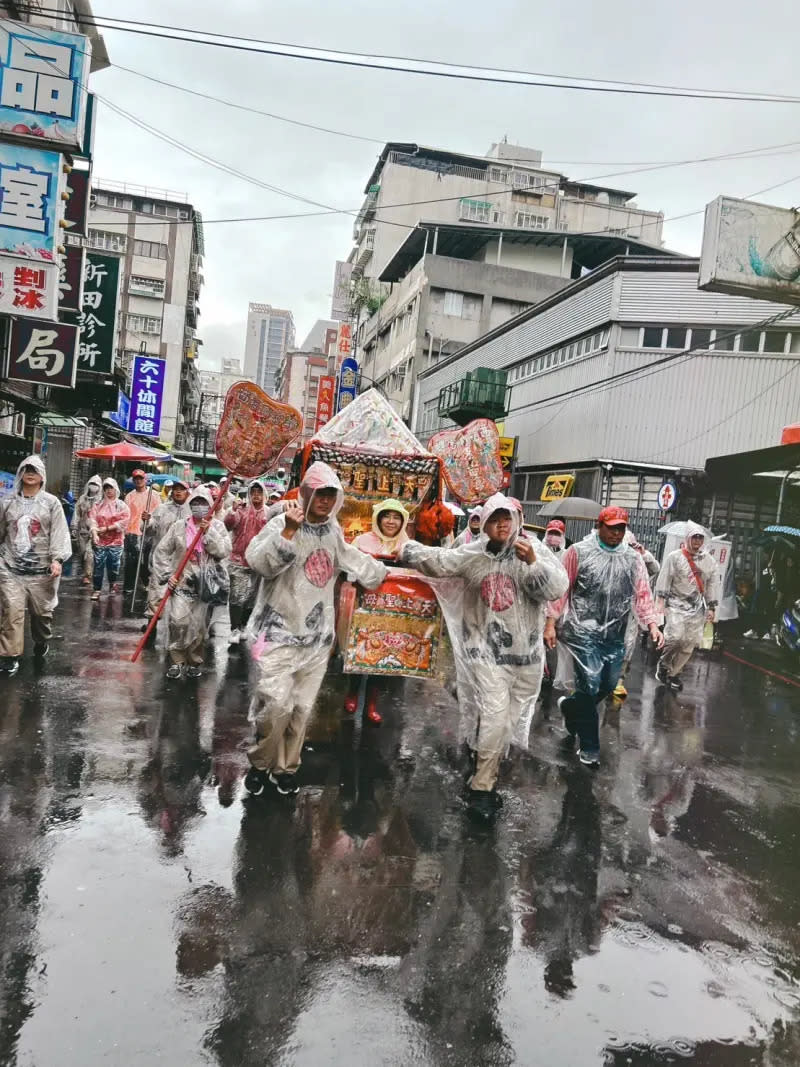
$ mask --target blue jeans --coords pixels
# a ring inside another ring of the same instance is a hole
[[[580,651],[580,658],[573,653],[576,690],[561,705],[566,728],[570,734],[578,734],[581,750],[596,753],[599,749],[599,727],[598,704],[614,691],[621,674],[625,654],[624,641],[614,642],[604,642],[590,648],[583,647]]]
[[[121,564],[122,546],[93,546],[93,553],[94,560],[93,569],[93,587],[95,591],[101,591],[104,576],[107,572],[109,587],[118,580]]]

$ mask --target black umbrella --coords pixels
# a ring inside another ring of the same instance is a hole
[[[597,519],[602,509],[602,505],[591,499],[578,497],[567,497],[546,502],[538,514],[538,518],[546,518],[579,519],[593,521]]]

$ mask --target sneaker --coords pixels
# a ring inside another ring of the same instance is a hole
[[[669,688],[675,692],[679,692],[683,690],[683,684],[679,677],[680,676],[670,676],[668,682]]]
[[[95,590],[92,594],[90,599],[93,601],[99,601],[100,599],[100,592],[99,590]]]
[[[185,673],[188,678],[196,679],[202,677],[203,671],[201,667],[195,665],[191,665],[186,667]]]
[[[475,790],[471,789],[469,792],[467,810],[469,816],[477,821],[487,822],[491,821],[497,810],[497,805],[493,797],[492,792],[481,790]]]
[[[241,637],[241,633],[239,629],[231,630],[228,641],[229,646],[236,645],[240,643]]]
[[[166,670],[166,677],[173,680],[180,679],[183,673],[183,665],[179,664],[173,664]]]
[[[35,658],[42,659],[48,655],[49,651],[49,644],[45,641],[40,643],[34,643],[33,649]]]
[[[19,669],[19,660],[13,657],[5,657],[0,663],[0,671],[1,671],[9,676],[16,674]]]
[[[269,779],[266,771],[261,770],[251,767],[246,774],[244,780],[244,787],[251,796],[258,796],[262,795],[267,787]]]
[[[579,752],[579,760],[582,765],[589,767],[595,768],[599,767],[600,762],[599,755],[599,751],[595,750],[581,749]]]
[[[656,681],[661,684],[668,684],[669,680],[669,676],[665,667],[660,661],[656,668],[655,677]]]
[[[296,780],[296,776],[288,773],[276,775],[269,771],[268,780],[274,786],[279,794],[283,796],[294,796],[298,794],[300,788]]]

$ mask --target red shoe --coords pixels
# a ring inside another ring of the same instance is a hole
[[[356,713],[358,708],[358,697],[355,695],[348,695],[344,701],[344,709],[346,713],[352,715]]]
[[[382,722],[382,716],[377,709],[377,699],[373,697],[369,699],[367,706],[366,716],[369,722],[379,726]]]

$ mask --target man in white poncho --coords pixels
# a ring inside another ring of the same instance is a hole
[[[696,648],[701,644],[706,621],[713,621],[718,598],[717,565],[707,546],[708,532],[696,523],[689,521],[683,544],[667,556],[656,583],[656,595],[666,617],[664,650],[657,668],[656,679],[678,692],[683,688],[680,675]]]
[[[560,597],[567,589],[567,573],[549,550],[537,540],[520,535],[521,515],[508,498],[497,493],[488,499],[481,512],[481,526],[479,539],[457,549],[428,548],[411,541],[403,549],[399,560],[433,579],[459,578],[460,584],[433,583],[447,621],[456,660],[464,739],[475,753],[475,771],[469,784],[469,813],[479,819],[490,819],[500,802],[495,789],[500,762],[514,735],[525,744],[542,678],[544,659],[542,639],[547,603]]]
[[[47,654],[52,634],[52,616],[58,601],[58,589],[63,563],[70,558],[72,550],[69,530],[61,503],[56,496],[46,492],[46,470],[40,458],[34,455],[22,461],[17,471],[13,492],[0,501],[0,670],[8,675],[16,673],[23,650],[26,607],[29,613],[35,655],[40,658]]]
[[[284,512],[276,516],[250,542],[245,553],[246,562],[262,579],[247,631],[260,675],[251,709],[258,739],[248,752],[252,767],[245,778],[245,787],[254,796],[270,788],[287,797],[298,792],[296,777],[307,727],[328,663],[335,632],[334,589],[337,576],[343,571],[369,589],[378,588],[388,572],[383,564],[347,543],[336,518],[345,498],[337,474],[326,463],[316,462],[309,467],[300,488],[300,500],[286,502]]]

